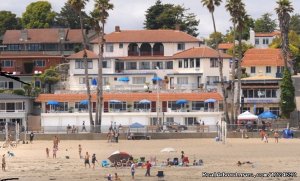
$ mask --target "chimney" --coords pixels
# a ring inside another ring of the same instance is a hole
[[[115,32],[121,32],[120,27],[121,26],[115,26]]]
[[[60,41],[65,40],[65,29],[58,29],[59,42]]]
[[[175,26],[175,30],[178,31],[180,31],[180,24],[176,24]]]
[[[26,29],[22,30],[21,29],[21,34],[20,41],[27,41],[28,39],[28,30]]]

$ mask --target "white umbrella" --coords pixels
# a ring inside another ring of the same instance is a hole
[[[166,152],[171,153],[172,152],[176,152],[176,149],[175,149],[171,147],[167,147],[163,149],[159,152]]]

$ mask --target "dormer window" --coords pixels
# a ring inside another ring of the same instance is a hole
[[[185,44],[183,43],[178,43],[177,46],[177,50],[185,50]]]

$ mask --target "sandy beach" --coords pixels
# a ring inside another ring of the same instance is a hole
[[[295,172],[300,173],[300,139],[280,139],[278,144],[274,143],[274,139],[269,139],[269,143],[264,143],[259,139],[228,139],[225,145],[212,139],[171,139],[169,140],[122,140],[118,143],[108,143],[104,140],[94,141],[72,141],[62,140],[59,145],[59,150],[57,153],[57,159],[52,159],[52,141],[36,141],[32,144],[19,145],[11,150],[16,156],[11,158],[6,158],[7,168],[6,172],[0,171],[0,178],[18,177],[20,180],[29,181],[64,180],[71,181],[82,180],[86,181],[95,180],[108,180],[104,177],[109,174],[119,173],[121,180],[131,180],[130,172],[130,168],[102,168],[98,163],[94,171],[92,168],[85,168],[82,159],[79,159],[78,150],[78,144],[82,144],[83,154],[87,151],[91,154],[95,153],[99,162],[105,159],[113,152],[117,150],[125,151],[133,155],[134,158],[145,157],[147,161],[151,156],[156,156],[159,164],[168,158],[180,157],[180,152],[183,150],[190,161],[202,159],[205,165],[201,166],[177,167],[169,167],[153,166],[151,170],[151,177],[144,176],[146,170],[143,168],[136,168],[136,181],[149,180],[157,180],[156,174],[159,169],[165,172],[165,180],[242,180],[300,180],[298,177],[290,178],[286,177],[250,178],[210,178],[202,176],[203,172],[234,172],[243,173],[278,172]],[[177,153],[161,153],[160,150],[166,147],[172,147],[176,149]],[[239,167],[236,163],[239,162],[249,161],[254,164],[245,164]],[[50,158],[46,158],[46,147],[50,148]],[[1,156],[9,150],[1,148],[0,151]],[[65,158],[66,155],[70,156],[70,160]]]

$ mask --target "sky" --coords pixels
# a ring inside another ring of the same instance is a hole
[[[113,31],[115,26],[120,26],[121,30],[143,29],[144,25],[145,15],[146,10],[151,6],[155,4],[156,0],[110,0],[114,5],[114,9],[110,11],[110,15],[107,22],[106,29],[106,33],[109,33]],[[197,15],[197,19],[201,19],[198,28],[199,37],[208,37],[211,32],[213,32],[213,27],[211,17],[211,15],[206,8],[201,5],[201,0],[161,0],[163,4],[168,3],[183,5],[184,7],[189,9],[188,13],[189,12],[193,13]],[[267,13],[272,13],[274,19],[277,19],[274,9],[276,6],[276,0],[244,0],[246,7],[247,12],[251,17],[255,19],[260,18],[262,14]],[[224,33],[229,29],[231,25],[229,13],[225,10],[224,5],[225,0],[223,2],[221,6],[216,8],[215,12],[215,16],[216,24],[217,31]],[[4,10],[11,11],[19,16],[26,10],[26,6],[35,0],[8,0],[4,1],[2,0],[0,6],[0,10]],[[57,12],[63,7],[67,0],[48,0],[52,5],[53,10]],[[300,0],[290,0],[294,8],[294,13],[300,14]],[[88,13],[92,11],[93,7],[93,0],[90,0],[86,7],[85,11]]]

